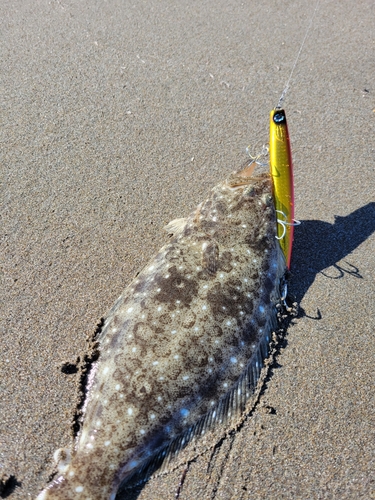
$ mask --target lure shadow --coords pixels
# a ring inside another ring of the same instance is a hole
[[[294,242],[292,268],[292,276],[290,290],[295,299],[299,303],[310,287],[318,273],[323,272],[328,278],[339,279],[348,274],[358,279],[362,278],[360,271],[354,264],[345,261],[345,267],[340,262],[375,232],[375,202],[372,202],[344,217],[336,216],[334,224],[318,220],[311,220],[301,221],[301,225],[296,228]],[[118,493],[116,500],[137,500],[145,484],[137,486],[125,485]],[[276,354],[274,362],[270,368],[270,372],[264,382],[261,394],[265,391],[269,381],[273,374],[275,368],[279,367]],[[287,344],[287,338],[283,337],[279,346],[279,350],[285,348]],[[289,318],[285,325],[286,330],[292,318]],[[315,319],[320,319],[319,311]],[[301,316],[305,314],[302,309]]]
[[[299,303],[313,282],[318,273],[322,273],[329,279],[339,279],[348,274],[358,279],[362,278],[360,271],[353,263],[348,261],[340,262],[375,232],[375,202],[371,202],[344,217],[336,216],[333,224],[318,220],[310,220],[302,221],[295,231],[295,237],[293,250],[292,275],[290,290]]]

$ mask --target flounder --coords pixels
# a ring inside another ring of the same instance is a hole
[[[180,450],[194,437],[225,422],[244,411],[247,401],[254,392],[264,361],[268,354],[271,335],[277,326],[276,308],[286,268],[285,258],[276,237],[277,223],[272,196],[271,180],[268,174],[253,175],[254,163],[247,166],[213,188],[208,198],[187,219],[177,219],[166,227],[171,239],[120,296],[106,317],[100,336],[100,355],[91,372],[87,393],[81,430],[71,456],[59,463],[60,476],[38,495],[38,500],[114,500],[120,485],[148,468],[152,462],[165,460]]]

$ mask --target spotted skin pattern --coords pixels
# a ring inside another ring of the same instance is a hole
[[[167,226],[167,231],[173,233],[171,239],[121,295],[107,316],[100,337],[100,356],[91,374],[82,427],[71,459],[61,460],[59,468],[61,475],[38,496],[38,500],[91,500],[114,499],[121,483],[129,478],[148,460],[210,412],[214,416],[223,399],[233,389],[246,368],[255,363],[254,356],[261,342],[268,344],[275,317],[275,305],[279,298],[279,283],[285,271],[285,262],[276,238],[276,219],[271,193],[271,181],[268,175],[251,176],[249,166],[214,188],[209,197],[188,218],[174,221]],[[228,412],[238,409],[235,403],[230,403]]]

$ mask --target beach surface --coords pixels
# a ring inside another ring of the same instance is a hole
[[[73,444],[72,423],[80,395],[80,371],[97,325],[134,276],[167,240],[161,228],[173,219],[187,215],[205,198],[209,189],[246,161],[246,146],[255,154],[268,142],[269,111],[277,105],[316,6],[308,1],[153,1],[3,0],[0,4],[2,104],[1,152],[0,345],[0,497],[12,500],[34,498],[56,472],[53,451]],[[284,99],[295,167],[296,217],[303,223],[296,228],[290,292],[300,304],[299,316],[290,325],[257,402],[238,431],[210,447],[196,459],[121,496],[121,500],[218,499],[375,499],[375,397],[374,393],[375,327],[375,49],[373,0],[357,2],[321,0]]]

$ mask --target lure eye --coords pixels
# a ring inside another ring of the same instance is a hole
[[[285,114],[283,111],[279,111],[274,114],[273,119],[274,123],[279,124],[284,123],[286,120]]]

